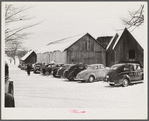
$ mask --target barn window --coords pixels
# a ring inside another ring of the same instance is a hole
[[[129,59],[135,59],[135,50],[129,50]]]

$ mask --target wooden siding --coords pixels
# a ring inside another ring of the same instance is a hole
[[[50,62],[53,61],[57,63],[65,63],[63,64],[67,63],[66,60],[66,52],[54,51],[55,52],[50,52],[50,56],[49,59],[50,57]]]
[[[136,61],[140,62],[140,63],[143,67],[143,49],[140,45],[130,33],[127,29],[125,29],[120,39],[114,49],[115,50],[112,50],[113,46],[112,44],[111,46],[107,51],[107,66],[112,66],[114,64],[119,63],[117,62],[128,61]],[[129,54],[131,50],[133,50],[135,54],[133,59],[131,59]]]
[[[80,40],[75,43],[65,51],[67,51],[67,63],[82,63],[80,62],[88,64],[101,63],[105,65],[106,63],[106,54],[105,50],[106,51],[93,37],[88,34],[84,35],[86,36],[83,36]]]

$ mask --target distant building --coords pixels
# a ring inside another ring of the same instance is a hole
[[[56,62],[57,63],[83,63],[90,64],[97,63],[101,63],[105,65],[106,63],[106,49],[95,39],[89,34],[87,33],[88,34],[83,34],[71,37],[70,37],[53,42],[49,43],[46,47],[42,49],[37,52],[37,61],[43,63],[49,63],[52,61]]]
[[[20,59],[21,63],[27,63],[25,64],[30,63],[32,64],[37,62],[37,56],[35,52],[31,50],[27,53]]]
[[[120,34],[116,34],[111,40],[106,49],[106,66],[112,66],[112,65],[120,62],[135,61],[139,62],[143,67],[143,59],[144,51],[143,49],[137,41],[127,29],[125,28],[123,32]]]

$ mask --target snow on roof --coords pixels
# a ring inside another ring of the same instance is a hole
[[[117,34],[117,32],[112,38],[109,43],[106,49],[107,51],[113,41]]]
[[[144,46],[144,41],[141,40],[146,40],[145,37],[145,35],[143,31],[145,31],[141,28],[142,29],[139,28],[135,30],[130,33],[136,40],[140,45],[140,46],[144,47],[145,45]],[[112,49],[114,49],[116,46],[120,38],[124,32],[126,28],[125,29],[117,35],[119,35],[119,36],[116,41]],[[128,29],[127,30],[128,32]]]
[[[22,60],[24,60],[34,51],[32,50],[30,51],[24,55],[21,59]]]
[[[62,52],[69,47],[74,43],[79,40],[79,39],[85,35],[86,34],[81,34],[74,36],[70,37],[55,41],[50,43],[45,47],[37,51],[37,53],[43,53],[47,52],[60,51]]]
[[[125,29],[121,32],[117,33],[118,35],[118,37],[115,43],[114,44],[112,49],[114,49],[118,42],[125,30]]]

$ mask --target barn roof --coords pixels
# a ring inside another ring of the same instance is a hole
[[[124,30],[116,33],[111,40],[108,45],[106,49],[107,50],[108,50],[110,46],[114,46],[111,48],[114,49],[121,37],[126,29],[126,27]],[[111,45],[115,38],[117,35],[118,37],[115,42],[114,44],[115,45]]]
[[[68,48],[77,41],[81,38],[87,34],[88,33],[84,34],[81,34],[69,37],[59,40],[52,42],[48,44],[47,45],[47,46],[37,51],[37,53],[41,53],[50,52],[57,51],[58,50],[62,52]]]
[[[116,33],[115,36],[113,36],[113,37],[109,43],[107,47],[106,50],[108,50],[110,46],[112,46],[112,50],[114,50],[122,35],[127,31],[134,37],[134,34],[133,33],[130,33],[126,27],[124,30]],[[114,43],[114,44],[112,44],[117,34],[118,35],[118,37]],[[139,39],[137,38],[138,41],[136,41],[141,46],[140,41],[141,39]],[[135,34],[135,37],[140,35]],[[142,37],[142,36],[141,36]],[[112,44],[112,45],[111,44]]]
[[[115,43],[116,44],[114,44],[112,49],[114,49],[120,39],[123,34],[127,29],[125,28],[122,32],[118,33],[118,37]]]
[[[24,61],[25,60],[35,51],[32,50],[30,51],[24,55],[24,56],[20,59]]]
[[[106,49],[107,50],[108,50],[114,40],[116,36],[119,36],[117,32],[112,38],[109,43]]]

